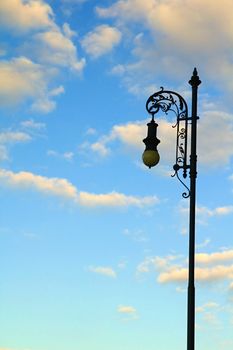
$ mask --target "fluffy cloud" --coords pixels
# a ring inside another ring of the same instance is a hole
[[[198,124],[198,138],[199,142],[198,153],[198,158],[200,162],[208,165],[227,164],[232,156],[233,154],[233,119],[231,114],[227,113],[217,110],[208,110],[210,111],[205,111],[201,114],[199,123]]]
[[[227,266],[222,265],[218,265],[211,268],[204,268],[196,267],[195,272],[195,277],[197,281],[202,282],[207,282],[222,281],[228,279],[232,279],[233,277],[233,265]],[[186,282],[188,277],[188,269],[186,268],[174,268],[169,271],[163,272],[158,276],[158,282],[162,283],[179,282]]]
[[[63,85],[56,86],[56,82],[62,69],[68,69],[78,73],[82,72],[85,65],[85,58],[79,59],[76,46],[73,41],[76,34],[70,27],[68,23],[65,23],[61,26],[57,25],[51,7],[43,1],[27,0],[11,0],[0,3],[0,26],[11,32],[13,38],[21,36],[21,45],[17,47],[17,54],[20,53],[20,57],[13,57],[0,61],[0,105],[6,106],[10,106],[26,102],[31,103],[31,110],[36,112],[47,113],[52,111],[57,106],[54,98],[64,92]],[[14,50],[12,46],[12,54]]]
[[[82,41],[82,45],[85,50],[87,53],[95,58],[99,57],[105,54],[110,52],[113,48],[115,46],[119,44],[121,40],[121,35],[120,31],[116,28],[106,25],[102,25],[98,26],[92,31],[86,34]]]
[[[63,67],[67,67],[75,71],[80,72],[82,71],[85,65],[85,59],[78,60],[77,55],[77,51],[76,47],[70,38],[70,30],[67,37],[67,28],[64,33],[58,28],[53,28],[55,29],[44,32],[39,33],[34,36],[34,54],[40,62],[45,63],[51,65],[57,65]]]
[[[151,35],[150,43],[142,38],[140,42],[134,43],[133,54],[136,59],[135,70],[135,74],[138,74],[139,69],[144,72],[144,76],[152,76],[158,79],[163,71],[163,77],[168,76],[178,78],[186,77],[189,72],[191,66],[199,65],[202,69],[203,73],[208,77],[210,83],[214,81],[217,85],[226,84],[232,90],[233,86],[231,77],[233,70],[233,66],[231,56],[231,48],[233,44],[232,27],[232,18],[233,4],[231,0],[224,0],[220,3],[209,0],[205,1],[197,0],[189,0],[185,2],[185,7],[183,0],[169,0],[165,2],[158,0],[122,0],[114,2],[109,8],[97,7],[97,12],[100,17],[105,18],[111,17],[116,19],[116,23],[125,25],[130,29],[130,23],[137,23],[140,27],[140,31],[149,31]],[[219,67],[217,75],[216,73],[216,67]]]
[[[88,269],[88,270],[97,274],[105,275],[105,276],[113,278],[116,278],[116,272],[110,267],[105,267],[101,266],[97,267],[90,266]]]
[[[196,256],[196,263],[201,264],[206,264],[221,263],[227,261],[233,260],[233,250],[226,250],[226,251],[210,253],[211,254],[203,253],[197,253]]]
[[[102,156],[107,156],[110,152],[110,143],[116,140],[120,141],[123,145],[129,148],[134,149],[138,152],[142,152],[144,147],[142,141],[146,137],[147,131],[146,121],[137,121],[133,122],[130,122],[126,124],[113,126],[108,135],[103,136],[96,142],[91,145],[91,149],[95,152]],[[172,127],[173,124],[169,122],[164,119],[160,119],[159,124],[159,138],[163,139],[163,141],[159,150],[162,160],[166,161],[170,161],[174,160],[174,151],[175,138],[176,134],[174,129]]]
[[[46,88],[46,72],[43,72],[43,68],[39,65],[34,63],[30,60],[25,57],[21,57],[6,61],[0,61],[0,73],[1,77],[0,92],[0,100],[1,104],[18,103],[22,101],[26,98],[32,98],[32,97],[45,92]]]
[[[203,112],[198,123],[198,163],[205,166],[218,166],[221,164],[228,164],[233,154],[233,119],[232,115],[216,110],[210,110]],[[118,125],[114,125],[108,134],[101,137],[96,142],[91,145],[92,150],[102,156],[107,156],[110,152],[110,143],[117,140],[126,146],[134,149],[138,152],[142,152],[144,147],[142,141],[147,136],[147,131],[146,120],[142,121],[130,122],[126,124]],[[175,123],[170,121],[162,116],[157,119],[159,125],[157,135],[161,142],[158,147],[161,163],[163,164],[169,163],[171,166],[175,160],[176,129],[172,127]],[[216,208],[216,214],[220,215],[227,211],[227,208]]]
[[[224,281],[233,279],[233,250],[226,250],[225,251],[209,253],[196,253],[196,262],[195,277],[198,282],[204,282],[202,283],[211,282]],[[137,268],[137,273],[148,273],[154,270],[158,272],[157,281],[160,283],[180,283],[187,282],[188,276],[187,260],[179,256],[175,256],[171,255],[166,257],[149,257],[139,264]],[[213,266],[202,266],[204,265],[208,265],[210,264]]]
[[[0,1],[0,22],[2,26],[19,31],[24,31],[39,29],[48,27],[53,26],[53,12],[51,7],[43,1],[39,0],[28,0],[24,1],[20,0],[9,0],[5,1]]]
[[[34,101],[32,105],[33,110],[44,112],[48,112],[55,108],[56,103],[52,99],[53,95],[50,96],[49,87],[49,80],[53,78],[54,73],[52,69],[46,68],[40,64],[36,64],[26,57],[17,57],[19,58],[14,58],[9,61],[0,61],[0,74],[1,78],[0,89],[0,104],[6,106],[19,104],[27,100]]]
[[[141,207],[155,204],[159,202],[158,198],[154,196],[143,197],[129,196],[121,193],[115,192],[104,194],[95,194],[86,192],[78,191],[76,187],[69,182],[68,180],[60,178],[50,178],[38,175],[28,172],[20,172],[16,173],[2,169],[0,171],[0,182],[11,187],[26,189],[30,188],[49,195],[58,196],[70,200],[76,204],[88,207],[125,207],[132,206]]]
[[[16,173],[9,171],[1,169],[0,172],[0,181],[3,182],[12,187],[27,188],[32,188],[44,193],[63,197],[64,198],[75,200],[77,199],[77,189],[70,183],[65,179],[53,178],[49,178],[41,176],[28,172],[22,172]]]

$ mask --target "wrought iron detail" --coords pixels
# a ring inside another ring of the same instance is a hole
[[[176,162],[173,167],[174,173],[171,177],[175,177],[180,181],[187,191],[182,194],[183,198],[188,198],[190,195],[190,190],[186,184],[182,181],[178,173],[180,169],[183,169],[183,175],[184,180],[187,176],[187,170],[190,169],[190,165],[187,162],[187,151],[188,129],[188,121],[192,119],[188,117],[188,107],[186,102],[182,96],[175,92],[166,90],[161,86],[160,90],[149,97],[146,103],[146,109],[148,113],[152,115],[152,119],[154,122],[154,116],[160,111],[166,114],[169,112],[173,112],[176,117],[176,124],[172,127],[177,129],[176,152]]]

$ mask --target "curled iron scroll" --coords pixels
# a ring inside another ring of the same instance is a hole
[[[160,111],[166,114],[171,111],[171,112],[175,113],[176,119],[176,124],[172,127],[177,128],[176,158],[176,164],[174,167],[175,172],[172,177],[176,176],[183,186],[186,188],[187,192],[186,191],[182,193],[183,198],[188,198],[190,195],[190,191],[188,187],[181,179],[178,173],[179,169],[183,169],[183,177],[186,178],[187,176],[187,169],[190,167],[187,164],[187,153],[188,113],[188,107],[186,102],[182,96],[175,92],[166,90],[161,86],[160,90],[149,97],[146,103],[146,109],[148,113],[152,115],[152,120],[154,120],[154,115]]]

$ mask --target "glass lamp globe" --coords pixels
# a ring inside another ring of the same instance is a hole
[[[145,150],[142,156],[143,163],[150,168],[158,164],[160,158],[159,154],[157,150]]]

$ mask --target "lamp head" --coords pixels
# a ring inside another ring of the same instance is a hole
[[[160,141],[157,137],[157,129],[158,125],[153,119],[147,124],[148,128],[148,133],[147,137],[143,140],[146,146],[145,150],[142,156],[143,162],[144,164],[150,168],[158,164],[160,158],[159,154],[157,150],[157,146],[160,142]]]

